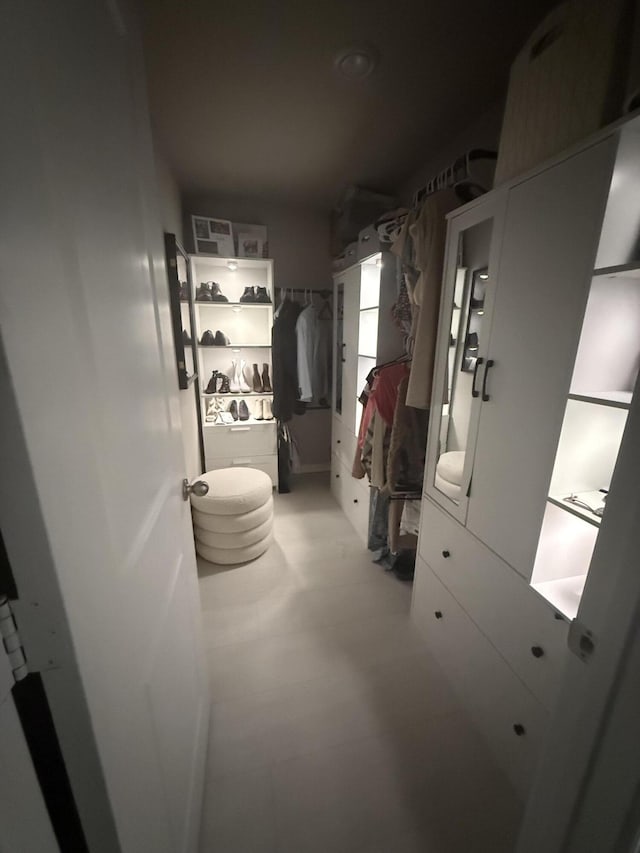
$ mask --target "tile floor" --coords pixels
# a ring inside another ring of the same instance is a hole
[[[212,709],[201,841],[202,853],[513,853],[522,809],[502,772],[496,768],[409,619],[411,588],[375,565],[330,493],[327,474],[297,477],[292,494],[276,496],[275,542],[267,554],[250,564],[230,569],[200,562],[200,580],[212,697]]]

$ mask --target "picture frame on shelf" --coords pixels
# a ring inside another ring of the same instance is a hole
[[[263,257],[264,245],[264,241],[252,234],[246,233],[238,233],[238,258],[258,259]]]
[[[235,257],[235,251],[232,221],[196,215],[192,215],[192,222],[195,250],[196,254],[207,254],[222,257]]]

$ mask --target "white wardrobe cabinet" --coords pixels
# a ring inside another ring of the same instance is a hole
[[[367,542],[368,532],[369,488],[368,479],[355,480],[351,473],[355,455],[362,408],[358,399],[369,373],[375,365],[392,359],[402,353],[402,339],[390,320],[390,310],[397,297],[396,282],[396,258],[389,252],[376,251],[334,277],[334,320],[335,366],[333,408],[331,481],[333,494],[363,541]],[[376,236],[365,230],[363,244],[377,246]]]
[[[449,442],[442,450],[465,450],[464,467],[460,498],[451,500],[435,485],[440,451],[440,424],[431,419],[425,491],[526,579],[530,579],[558,439],[588,292],[588,283],[594,260],[615,154],[615,139],[609,138],[477,204],[477,217],[486,208],[492,214],[487,285],[476,372],[465,382],[465,373],[456,369],[448,430]],[[444,311],[451,310],[452,286],[460,267],[460,235],[468,235],[470,210],[451,218],[448,246]],[[439,366],[433,408],[444,391],[443,366],[448,360],[449,339],[445,329],[438,342]],[[463,447],[451,442],[460,428],[455,415],[463,411],[469,422]]]

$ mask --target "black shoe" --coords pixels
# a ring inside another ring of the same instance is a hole
[[[203,346],[211,346],[215,345],[215,340],[212,330],[206,330],[203,334],[199,343]]]
[[[263,363],[262,380],[263,392],[268,394],[272,393],[272,388],[270,379],[269,374],[269,366],[267,363]]]
[[[230,345],[230,340],[221,330],[217,330],[215,334],[214,341],[213,345],[218,346],[226,346]]]
[[[256,291],[255,302],[260,303],[264,303],[271,304],[271,299],[266,287],[257,286]]]
[[[218,371],[214,370],[207,386],[204,392],[206,394],[215,394],[217,390],[219,376]]]
[[[218,377],[219,382],[218,393],[221,394],[225,394],[230,393],[230,383],[228,375],[219,372]]]
[[[257,364],[253,364],[253,372],[252,381],[253,389],[254,393],[263,393],[263,386]]]
[[[250,415],[249,410],[245,401],[241,400],[239,404],[239,420],[244,421],[248,420]]]
[[[232,401],[229,407],[229,411],[232,416],[234,421],[238,421],[238,405],[236,400],[232,400]],[[240,404],[242,405],[243,400]]]
[[[244,291],[239,300],[241,302],[247,303],[251,303],[256,302],[256,296],[254,292],[254,288],[248,286],[244,288]]]
[[[474,351],[478,349],[478,334],[475,332],[471,332],[467,334],[466,341],[466,350]]]
[[[212,301],[212,297],[211,290],[208,283],[201,283],[198,288],[196,294],[196,301],[206,301],[208,302]]]
[[[471,297],[470,302],[470,307],[473,309],[480,309],[484,307],[484,299],[479,299]]]
[[[219,283],[213,282],[207,282],[210,287],[211,299],[215,302],[228,302],[228,298],[222,294]]]
[[[187,302],[189,297],[188,284],[187,282],[180,282],[180,293],[179,297],[181,301]]]
[[[183,329],[183,344],[187,345],[191,345],[192,341],[187,331],[188,330]]]

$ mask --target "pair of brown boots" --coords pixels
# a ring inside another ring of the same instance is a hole
[[[258,369],[258,364],[253,364],[253,376],[252,380],[253,390],[254,393],[263,393],[267,394],[272,393],[272,388],[269,373],[269,365],[264,363],[261,375]]]

